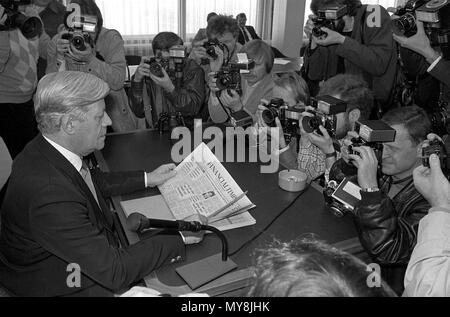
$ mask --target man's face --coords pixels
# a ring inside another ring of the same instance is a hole
[[[87,107],[88,111],[85,113],[84,120],[79,121],[79,123],[76,128],[75,136],[77,140],[78,153],[85,156],[97,150],[100,150],[104,148],[107,129],[112,123],[112,122],[105,110],[105,104],[104,100],[101,100]]]
[[[258,60],[260,61],[255,61],[255,65],[253,69],[252,69],[246,74],[242,74],[242,78],[244,78],[250,85],[254,85],[259,82],[266,76],[268,75],[265,64],[263,60]]]
[[[336,115],[336,139],[340,140],[345,138],[350,131],[351,131],[354,124],[360,118],[353,118],[356,120],[350,120],[350,117],[348,113],[340,113]],[[341,96],[338,94],[335,94],[330,96],[338,99],[341,99]]]
[[[402,175],[402,178],[411,175],[413,170],[417,165],[419,159],[418,156],[418,149],[420,146],[413,143],[407,130],[403,125],[394,125],[392,126],[396,131],[396,138],[395,142],[384,144],[382,164],[382,170],[383,174],[391,176]],[[408,174],[410,170],[411,174]]]
[[[212,35],[211,39],[216,39],[220,42],[226,45],[230,53],[230,54],[235,51],[236,47],[237,40],[233,35],[231,32],[226,32],[223,34]],[[227,52],[223,52],[226,54],[227,54]]]
[[[245,27],[247,20],[248,19],[244,16],[239,16],[237,20],[237,22],[239,26],[239,27],[243,28],[241,27]]]

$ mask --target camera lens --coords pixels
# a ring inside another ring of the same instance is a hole
[[[36,17],[28,17],[20,13],[15,16],[15,18],[13,24],[20,29],[25,38],[30,39],[36,38],[40,36],[43,32],[43,27],[42,23],[40,19]]]
[[[393,26],[394,24],[394,32],[399,35],[404,35],[402,36],[410,37],[417,33],[417,28],[414,15],[410,13],[405,14],[405,15],[394,21]]]
[[[273,109],[267,109],[269,110],[264,110],[262,114],[262,117],[265,123],[271,127],[276,127],[276,118],[278,117],[278,113]]]
[[[85,41],[83,36],[77,35],[75,35],[72,40],[72,43],[71,43],[74,48],[79,51],[86,51],[87,49]]]
[[[302,121],[302,126],[306,133],[313,133],[314,131],[318,131],[320,126],[322,125],[322,121],[317,117],[304,117]]]

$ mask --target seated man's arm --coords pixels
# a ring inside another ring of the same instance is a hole
[[[140,242],[125,249],[113,247],[108,241],[107,236],[94,225],[90,218],[89,211],[86,205],[86,198],[81,193],[70,188],[58,185],[51,185],[37,192],[29,211],[30,225],[34,238],[42,247],[68,264],[75,263],[79,265],[83,274],[113,292],[117,292],[128,287],[133,283],[144,277],[164,264],[183,259],[185,253],[184,245],[180,235],[171,235],[157,236]]]
[[[371,255],[373,259],[383,264],[407,264],[416,242],[418,225],[420,220],[426,215],[430,206],[426,200],[418,193],[416,192],[408,197],[408,203],[403,207],[409,210],[397,210],[392,200],[385,194],[380,191],[371,193],[361,192],[362,198],[361,202],[356,206],[354,219],[359,236],[362,244],[366,250]],[[405,215],[399,215],[401,211]],[[411,191],[416,189],[410,188]]]
[[[418,241],[410,260],[405,278],[405,295],[409,297],[422,297],[426,296],[433,297],[446,297],[450,295],[450,230],[450,213],[442,211],[437,209],[425,217],[420,223],[418,234]]]
[[[104,173],[99,168],[92,171],[92,176],[102,193],[105,197],[109,197],[113,196],[126,194],[135,192],[141,190],[145,189],[145,171],[129,172]]]
[[[196,116],[202,107],[205,97],[205,78],[203,69],[196,65],[194,61],[188,60],[188,68],[183,79],[183,87],[175,87],[175,90],[170,93],[164,90],[164,95],[170,100],[175,107],[177,111],[181,112],[185,116]]]
[[[365,41],[364,45],[360,43],[356,40],[346,36],[344,43],[337,46],[336,54],[344,58],[354,64],[358,66],[366,72],[374,76],[381,76],[386,73],[391,60],[396,53],[396,45],[392,35],[391,20],[389,15],[385,9],[379,6],[381,21],[378,25],[374,24],[373,21],[365,22],[363,28],[363,37]],[[367,20],[371,20],[371,16],[369,12],[366,13]],[[355,27],[361,24],[355,22]]]

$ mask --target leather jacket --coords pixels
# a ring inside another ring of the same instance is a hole
[[[382,265],[382,274],[386,281],[395,289],[400,292],[403,287],[403,279],[406,268],[416,243],[419,223],[422,218],[427,215],[430,205],[422,195],[416,190],[412,177],[404,181],[404,188],[392,199],[388,196],[392,183],[392,177],[382,175],[379,180],[380,191],[372,193],[361,192],[362,199],[354,210],[354,222],[362,245],[374,261]],[[333,167],[330,179],[342,178],[343,160],[338,164],[341,168]]]

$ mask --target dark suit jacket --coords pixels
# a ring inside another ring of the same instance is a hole
[[[245,26],[246,28],[253,38],[253,40],[260,39],[260,38],[257,34],[255,30],[252,26]],[[242,45],[245,45],[245,38],[242,30],[239,28],[240,31],[239,32],[238,42]]]
[[[14,162],[9,185],[2,211],[2,224],[0,239],[0,283],[16,295],[21,296],[107,296],[127,288],[132,284],[167,262],[172,262],[183,259],[185,250],[181,237],[177,234],[152,237],[137,244],[126,248],[120,247],[113,218],[102,195],[107,196],[136,191],[144,188],[144,172],[112,173],[92,172],[101,209],[78,171],[53,147],[40,134],[25,149]],[[81,288],[71,288],[67,286],[67,280],[71,281],[67,267],[73,263],[81,268]]]

